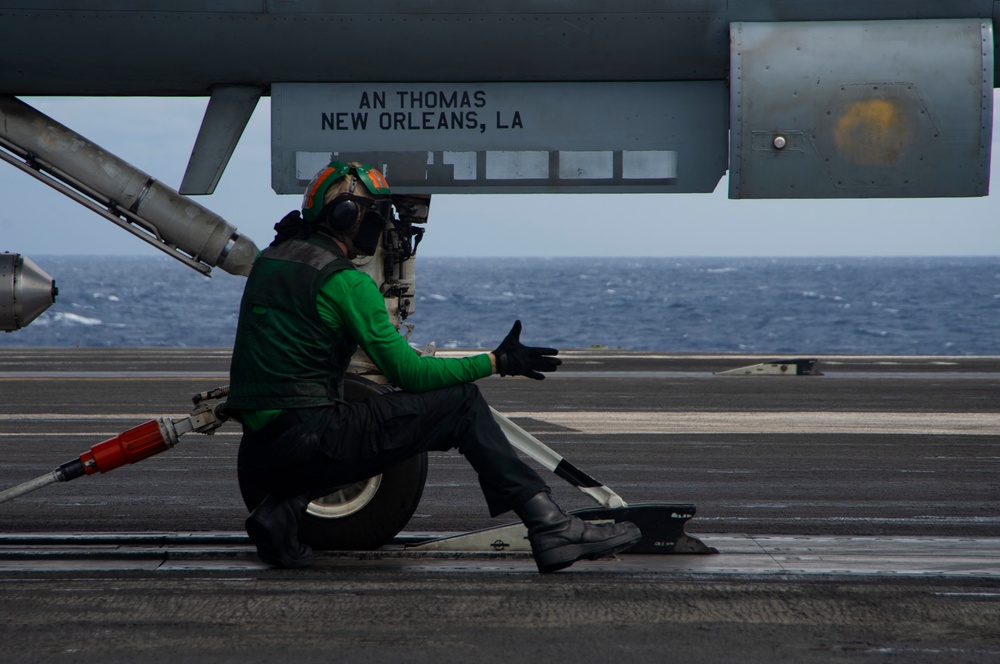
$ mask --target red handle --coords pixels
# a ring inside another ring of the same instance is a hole
[[[135,463],[169,449],[169,445],[163,436],[158,420],[152,420],[126,431],[113,438],[99,443],[79,457],[87,474],[104,473],[126,464]]]

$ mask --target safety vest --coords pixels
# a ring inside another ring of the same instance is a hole
[[[262,410],[317,406],[341,401],[343,376],[356,349],[355,343],[336,334],[319,315],[316,304],[320,288],[329,276],[342,270],[356,268],[341,253],[333,242],[314,234],[307,241],[291,239],[265,249],[255,261],[244,290],[230,372],[230,393],[226,406],[226,410]]]

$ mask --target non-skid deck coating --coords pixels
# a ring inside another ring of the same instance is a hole
[[[710,661],[747,663],[855,661],[996,662],[1000,655],[1000,358],[819,356],[821,376],[719,376],[715,373],[781,357],[620,353],[606,350],[567,352],[561,370],[543,381],[494,377],[478,382],[489,403],[632,503],[693,503],[698,508],[686,531],[722,551],[717,555],[621,555],[617,559],[581,562],[556,574],[539,575],[527,553],[426,554],[391,548],[375,552],[320,553],[314,569],[274,570],[258,562],[240,527],[246,515],[234,478],[239,429],[229,423],[214,436],[185,436],[175,448],[134,466],[53,486],[0,506],[1,660],[100,662],[458,662]],[[225,383],[229,352],[216,349],[0,350],[0,489],[33,479],[110,436],[157,416],[188,413],[191,395]],[[407,533],[472,531],[496,524],[485,512],[475,475],[458,453],[431,454],[428,481]],[[552,476],[553,495],[568,509],[593,505],[580,492]]]
[[[701,540],[721,553],[708,555],[632,555],[625,552],[615,558],[578,565],[575,571],[584,572],[684,575],[885,576],[926,576],[1000,579],[1000,539],[738,535],[704,535]],[[6,534],[0,537],[0,573],[22,572],[205,571],[243,571],[266,569],[242,533],[96,533]],[[522,553],[470,552],[438,553],[408,550],[398,543],[373,552],[318,552],[317,567],[362,563],[369,566],[379,560],[396,569],[479,572],[535,572],[530,556]]]

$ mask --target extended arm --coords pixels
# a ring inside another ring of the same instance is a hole
[[[368,275],[357,271],[346,270],[333,275],[324,285],[318,298],[317,304],[321,317],[340,333],[347,333],[364,350],[379,369],[394,384],[406,391],[421,392],[476,380],[494,373],[495,362],[488,353],[462,358],[441,358],[420,356],[394,328],[385,309],[384,300],[376,285]]]

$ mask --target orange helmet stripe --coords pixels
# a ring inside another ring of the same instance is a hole
[[[388,190],[389,186],[384,176],[380,170],[372,167],[368,172],[369,175],[378,189]]]
[[[313,206],[313,199],[321,185],[325,182],[326,178],[336,169],[332,167],[327,167],[320,175],[314,178],[314,182],[312,187],[308,194],[306,208],[309,208]]]

